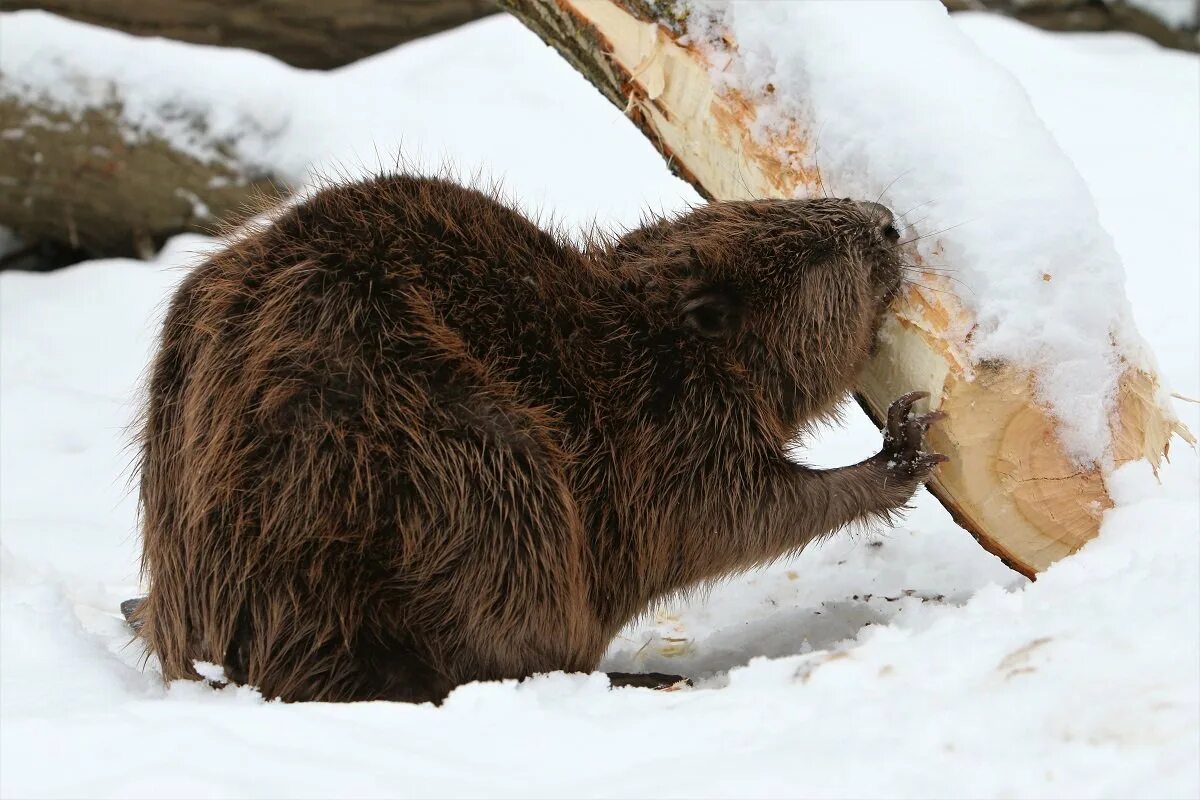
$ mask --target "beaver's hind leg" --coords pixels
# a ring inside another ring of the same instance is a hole
[[[477,385],[456,402],[448,399],[436,403],[430,413],[439,436],[417,455],[428,463],[413,463],[409,474],[424,476],[424,497],[429,499],[419,529],[403,537],[411,542],[409,563],[396,565],[397,573],[413,583],[406,615],[430,663],[460,684],[479,680],[522,679],[544,671],[594,671],[608,641],[589,601],[590,555],[576,505],[564,477],[565,457],[548,437],[549,422],[515,399]]]

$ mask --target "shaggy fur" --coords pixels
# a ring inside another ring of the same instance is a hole
[[[665,595],[778,558],[848,523],[886,515],[903,506],[940,457],[920,453],[921,435],[932,418],[908,415],[914,396],[896,405],[883,453],[849,468],[815,471],[787,460],[784,445],[843,398],[872,347],[879,314],[901,282],[891,215],[879,205],[832,200],[717,203],[581,248],[545,231],[495,198],[444,180],[396,175],[324,189],[211,257],[183,282],[172,303],[152,368],[141,449],[142,534],[149,595],[132,615],[167,679],[196,678],[196,659],[221,664],[228,678],[284,700],[441,700],[456,684],[557,670],[592,671],[619,628]]]

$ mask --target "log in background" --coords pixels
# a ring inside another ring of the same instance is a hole
[[[1200,53],[1200,26],[1195,22],[1186,28],[1174,28],[1147,10],[1131,4],[1126,0],[942,0],[943,4],[952,11],[976,10],[1000,13],[1049,31],[1070,32],[1094,32],[1119,31],[1142,35],[1163,46]],[[1191,3],[1200,10],[1200,0],[1175,0],[1180,3]]]
[[[490,0],[0,0],[0,10],[40,9],[77,20],[140,35],[165,37],[187,42],[258,50],[299,68],[330,69],[391,48],[398,44],[446,30],[499,10]]]
[[[0,140],[0,226],[13,231],[25,245],[15,252],[0,256],[0,267],[50,269],[90,257],[151,256],[167,237],[182,232],[211,232],[223,220],[237,216],[253,192],[272,192],[272,176],[229,159],[212,164],[175,151],[160,137],[127,137],[121,128],[119,87],[111,87],[114,102],[75,118],[50,109],[35,107],[18,98],[0,96],[0,129],[9,133]],[[261,51],[298,67],[321,69],[337,67],[420,37],[445,30],[498,11],[489,0],[127,0],[0,0],[0,10],[36,9],[135,34]]]
[[[246,48],[261,51],[300,68],[327,69],[340,66],[411,40],[443,31],[498,11],[496,0],[213,0],[0,0],[0,10],[40,9],[85,22],[140,35],[152,35],[196,43]],[[1200,30],[1197,25],[1176,30],[1148,11],[1120,0],[941,0],[951,10],[987,10],[1011,16],[1038,27],[1056,31],[1124,31],[1143,35],[1165,46],[1200,52]],[[1196,3],[1200,0],[1177,0]]]
[[[249,170],[230,158],[202,161],[176,150],[158,136],[141,136],[131,143],[121,122],[119,101],[77,116],[34,107],[15,97],[0,97],[0,129],[6,134],[0,141],[0,224],[15,232],[27,246],[0,259],[0,266],[48,269],[90,256],[152,256],[168,236],[187,231],[212,232],[223,219],[236,216],[254,193],[269,195],[273,190],[269,176]]]

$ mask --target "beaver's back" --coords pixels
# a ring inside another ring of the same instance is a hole
[[[194,659],[223,663],[233,680],[258,684],[269,695],[346,698],[379,680],[344,662],[365,647],[393,665],[416,647],[424,626],[456,603],[444,578],[450,564],[479,545],[458,533],[478,528],[469,498],[495,458],[499,474],[545,473],[553,484],[561,467],[552,421],[501,372],[513,335],[511,305],[539,269],[561,269],[564,251],[556,239],[483,194],[440,181],[398,176],[325,190],[210,258],[182,284],[170,308],[152,371],[142,450],[144,565],[152,580],[141,633],[160,660],[167,678],[193,676]],[[269,663],[306,665],[296,676],[262,669]],[[409,674],[395,680],[419,687],[423,678]]]

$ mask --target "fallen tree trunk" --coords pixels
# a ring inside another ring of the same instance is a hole
[[[1062,32],[1097,32],[1120,31],[1144,36],[1163,46],[1194,52],[1200,51],[1200,36],[1194,11],[1190,22],[1174,22],[1165,15],[1155,13],[1156,6],[1148,5],[1142,7],[1127,0],[941,0],[950,11],[988,11],[1002,14],[1046,30]],[[1193,0],[1176,0],[1182,8]]]
[[[132,133],[121,118],[121,103],[114,87],[110,87],[111,104],[74,114],[33,104],[16,95],[0,96],[0,222],[27,243],[55,242],[85,256],[152,256],[167,237],[184,231],[211,232],[222,219],[229,218],[256,192],[270,196],[274,191],[268,176],[227,158],[199,158],[177,149],[160,136]]]
[[[971,314],[941,275],[929,271],[921,281],[942,289],[933,301],[927,293],[908,288],[886,320],[882,348],[857,385],[861,405],[878,423],[893,398],[917,388],[931,392],[931,405],[949,413],[949,418],[930,435],[931,446],[951,457],[929,486],[932,492],[980,543],[1015,569],[1031,577],[1096,536],[1104,511],[1112,506],[1103,468],[1079,466],[1065,451],[1049,412],[1035,400],[1034,375],[1016,365],[997,362],[973,363],[961,331],[972,329]],[[503,4],[579,70],[653,141],[675,172],[708,198],[723,200],[821,195],[823,187],[810,144],[797,134],[766,142],[750,133],[756,116],[753,104],[735,92],[719,92],[703,55],[678,41],[681,20],[661,18],[654,0],[504,0]],[[1173,433],[1195,440],[1160,404],[1156,377],[1130,365],[1120,378],[1116,411],[1111,420],[1113,464],[1144,459],[1157,469]]]
[[[50,267],[90,257],[152,255],[165,238],[184,231],[209,232],[221,221],[229,219],[256,191],[272,195],[275,164],[248,164],[236,140],[248,137],[263,141],[262,159],[270,152],[271,130],[258,130],[252,115],[239,108],[233,85],[227,108],[207,97],[146,91],[148,81],[131,86],[113,62],[100,59],[104,73],[91,73],[87,64],[50,55],[44,67],[20,56],[0,74],[0,226],[14,231],[25,246],[0,258],[0,269],[16,264]],[[491,0],[413,0],[399,4],[370,0],[333,4],[300,0],[272,0],[250,4],[218,0],[185,0],[175,3],[101,2],[97,0],[51,0],[25,3],[0,0],[5,9],[37,8],[129,32],[256,49],[308,68],[336,66],[492,12]],[[295,74],[261,58],[255,77]],[[235,113],[245,118],[214,133],[212,117]],[[31,15],[12,15],[2,23],[28,32]],[[48,17],[37,29],[52,33],[63,29]],[[60,74],[47,87],[37,74]]]
[[[250,3],[233,0],[173,0],[169,2],[143,2],[139,0],[2,0],[2,10],[39,9],[81,21],[139,35],[158,36],[187,42],[258,50],[300,68],[331,69],[388,49],[401,43],[449,29],[496,11],[493,0],[354,0],[332,3],[321,0],[262,0]]]

